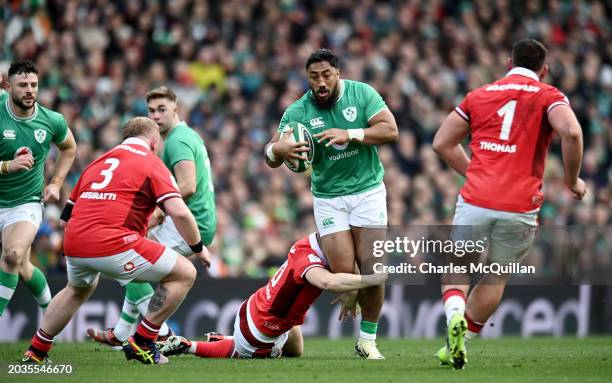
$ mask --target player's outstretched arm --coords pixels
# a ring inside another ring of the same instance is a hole
[[[282,165],[284,159],[289,158],[302,159],[303,157],[302,153],[308,151],[307,147],[308,143],[303,141],[297,142],[292,142],[288,140],[280,140],[280,132],[276,132],[270,141],[265,147],[264,152],[264,156],[266,163],[269,166],[273,168],[277,168]]]
[[[51,200],[56,201],[60,199],[60,190],[66,176],[71,167],[76,155],[77,146],[72,133],[68,128],[66,138],[62,143],[57,145],[58,149],[60,150],[51,182],[45,188],[43,192],[43,203]]]
[[[314,286],[320,289],[340,293],[383,284],[387,278],[386,274],[379,273],[368,275],[360,275],[344,273],[333,273],[321,267],[314,267],[307,271],[305,275],[305,279]]]
[[[559,105],[552,108],[548,114],[548,120],[553,130],[559,134],[562,142],[562,158],[564,166],[564,175],[565,181],[576,199],[582,199],[586,192],[584,181],[579,178],[579,174],[583,155],[583,141],[582,130],[578,121],[574,113],[568,105]]]
[[[432,146],[437,155],[443,159],[445,163],[458,173],[465,177],[470,162],[469,158],[460,143],[469,135],[469,124],[455,112],[453,111],[446,118],[439,129],[434,138]]]

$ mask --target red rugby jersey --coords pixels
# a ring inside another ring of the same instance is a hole
[[[257,329],[266,336],[273,337],[279,336],[289,330],[294,326],[302,324],[309,308],[320,295],[322,290],[310,284],[304,277],[307,271],[315,267],[328,268],[327,261],[317,243],[315,233],[309,236],[301,239],[295,243],[289,251],[287,260],[265,286],[256,291],[251,297],[250,308],[250,314]]]
[[[78,257],[100,257],[114,255],[133,248],[139,248],[145,237],[148,220],[155,208],[169,198],[182,198],[172,176],[159,157],[149,150],[146,142],[137,138],[129,138],[91,163],[83,173],[72,192],[68,202],[74,204],[71,217],[65,229],[64,244],[64,251],[67,256]],[[144,251],[152,254],[141,254],[150,261],[155,262],[164,250],[163,246],[144,246]]]
[[[454,111],[470,124],[471,134],[470,149],[472,153],[470,164],[467,171],[467,179],[460,193],[466,202],[484,208],[521,213],[537,210],[541,205],[544,198],[541,190],[546,154],[553,132],[547,117],[549,112],[555,107],[561,105],[569,105],[568,99],[555,87],[540,82],[537,75],[533,71],[520,67],[515,67],[504,78],[470,92]]]

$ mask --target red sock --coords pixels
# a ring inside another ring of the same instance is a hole
[[[161,325],[156,325],[151,322],[144,317],[139,324],[136,330],[134,337],[137,343],[154,342],[159,332]]]
[[[234,339],[224,339],[224,340],[213,342],[204,342],[200,341],[196,342],[196,350],[195,355],[199,357],[206,358],[231,358],[233,354],[234,350]]]
[[[55,337],[50,335],[41,329],[39,329],[32,339],[30,348],[28,349],[32,350],[37,357],[44,358],[51,348],[53,344],[53,338]]]
[[[456,289],[451,289],[447,290],[443,293],[442,298],[443,302],[446,302],[450,297],[454,296],[458,296],[462,298],[465,302],[465,296],[462,290]]]
[[[482,328],[484,327],[484,323],[475,322],[468,316],[467,311],[464,315],[467,322],[468,331],[472,332],[477,334],[481,332]]]

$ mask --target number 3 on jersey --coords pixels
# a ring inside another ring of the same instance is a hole
[[[105,178],[100,182],[92,183],[91,188],[94,190],[99,190],[104,188],[111,182],[113,175],[113,171],[119,166],[120,162],[117,158],[109,158],[104,161],[105,164],[109,164],[109,167],[107,169],[103,169],[100,173]]]
[[[515,100],[510,100],[500,108],[497,112],[498,115],[503,118],[501,131],[500,136],[500,140],[508,140],[509,138],[511,129],[516,107],[517,101]]]

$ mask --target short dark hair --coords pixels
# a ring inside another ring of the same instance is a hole
[[[150,138],[154,136],[155,132],[159,132],[159,129],[156,123],[152,120],[146,117],[134,117],[129,120],[124,124],[123,129],[123,134],[122,136],[123,140],[131,137],[144,136]]]
[[[319,49],[312,53],[309,57],[306,62],[306,70],[313,63],[327,61],[333,68],[339,69],[339,58],[334,52],[329,49]]]
[[[12,62],[9,68],[8,73],[9,78],[14,75],[21,74],[26,74],[33,73],[38,75],[39,71],[35,64],[29,60],[21,60]]]
[[[540,42],[534,39],[524,39],[514,43],[512,50],[512,61],[514,66],[526,68],[535,71],[540,70],[544,64],[547,53],[546,47]]]
[[[170,89],[164,86],[162,86],[149,91],[146,95],[146,99],[147,103],[154,99],[161,98],[165,98],[174,102],[178,101],[177,100],[177,97],[175,93]]]

